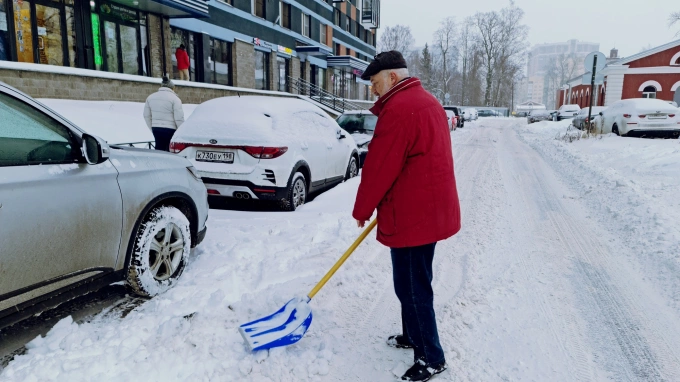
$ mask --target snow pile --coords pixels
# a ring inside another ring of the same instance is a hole
[[[88,133],[101,137],[110,144],[141,142],[154,142],[154,138],[143,117],[144,103],[134,102],[102,101],[87,101],[52,99],[37,99],[42,103],[72,122],[77,126]],[[182,106],[187,119],[197,106],[188,104]]]

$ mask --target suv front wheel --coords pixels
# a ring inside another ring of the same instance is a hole
[[[179,278],[186,266],[191,248],[191,236],[189,219],[178,209],[171,206],[161,206],[155,208],[147,214],[137,231],[127,272],[127,284],[136,294],[147,297],[152,297],[168,290]]]

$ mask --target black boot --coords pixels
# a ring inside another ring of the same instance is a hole
[[[405,374],[401,378],[402,380],[409,381],[415,381],[422,382],[430,380],[434,376],[446,370],[446,366],[445,361],[438,365],[427,366],[425,362],[419,359],[411,368],[407,370]]]
[[[405,349],[409,349],[413,348],[413,346],[409,339],[407,338],[403,335],[393,335],[388,338],[387,343],[390,346],[397,348]]]

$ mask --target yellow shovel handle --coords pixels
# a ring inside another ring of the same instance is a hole
[[[374,219],[365,229],[349,248],[342,256],[326,274],[317,284],[308,295],[309,299],[312,299],[315,295],[325,284],[333,275],[337,270],[339,268],[361,243],[365,238],[373,229],[376,225],[378,219]]]

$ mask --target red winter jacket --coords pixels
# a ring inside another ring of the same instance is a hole
[[[186,51],[180,48],[179,47],[176,51],[175,56],[176,54],[177,64],[178,70],[182,70],[187,69],[190,67],[190,62],[189,57]]]
[[[419,79],[411,77],[400,82],[376,102],[371,111],[379,117],[368,151],[352,216],[358,220],[368,221],[377,207],[378,241],[391,248],[413,247],[433,243],[451,237],[459,231],[461,226],[460,208],[455,179],[450,132],[445,111],[438,101],[422,87]]]

